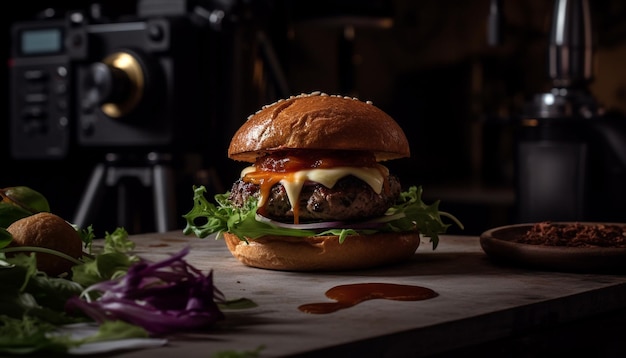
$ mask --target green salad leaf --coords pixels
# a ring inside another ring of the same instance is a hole
[[[4,228],[0,227],[0,249],[5,247],[10,244],[13,239],[12,234],[9,232]]]
[[[253,350],[228,350],[217,352],[210,357],[215,358],[251,358],[260,357],[261,351],[265,349],[265,345],[261,345]]]
[[[23,355],[41,352],[63,354],[67,352],[70,348],[77,347],[83,344],[131,338],[145,338],[150,335],[141,327],[117,320],[106,321],[100,324],[96,332],[81,338],[74,338],[65,333],[56,333],[57,326],[40,318],[27,315],[21,318],[16,318],[0,315],[0,353],[6,353],[14,355]]]
[[[80,341],[81,344],[88,343],[121,339],[126,339],[130,337],[139,338],[145,338],[149,337],[149,333],[144,329],[142,327],[119,320],[108,320],[101,323],[98,328],[98,332],[94,335],[86,337]]]
[[[92,257],[83,257],[83,264],[72,266],[72,280],[78,283],[84,287],[88,287],[98,282],[106,280],[113,279],[123,276],[131,265],[139,260],[139,257],[128,253],[135,247],[135,243],[130,240],[128,232],[123,228],[118,228],[111,233],[107,232],[105,234],[103,249],[98,254]]]
[[[187,265],[185,273],[199,274],[199,270],[187,264],[182,258],[187,249],[178,253],[175,260],[171,259],[151,264],[155,271],[160,268],[171,269],[171,272],[157,272],[164,276],[148,276],[145,267],[149,262],[131,253],[136,247],[125,228],[118,228],[112,233],[106,232],[104,238],[94,248],[95,236],[91,225],[85,229],[72,225],[81,238],[84,248],[82,257],[78,259],[72,258],[62,252],[42,247],[10,246],[13,237],[6,228],[14,221],[32,214],[23,209],[16,200],[6,200],[13,198],[26,199],[19,202],[28,203],[33,209],[44,210],[45,198],[23,186],[0,190],[0,357],[7,354],[38,356],[43,353],[65,355],[73,348],[88,343],[131,338],[145,338],[151,336],[144,326],[130,320],[109,318],[102,321],[96,320],[85,311],[68,309],[68,303],[84,295],[88,288],[100,283],[112,285],[122,283],[117,292],[122,292],[139,278],[146,279],[159,278],[145,284],[146,289],[141,288],[142,297],[130,295],[121,298],[110,294],[107,301],[110,307],[131,302],[142,308],[146,303],[165,302],[177,308],[188,306],[179,304],[181,300],[193,301],[201,291],[177,285],[165,286],[166,282],[174,282],[184,272],[177,272],[182,266]],[[74,263],[71,274],[66,274],[61,277],[52,277],[37,269],[36,253],[43,252],[68,258]],[[236,300],[224,300],[216,301],[212,307],[228,309],[239,309],[255,307],[254,301],[243,298]],[[174,295],[161,297],[156,293],[155,286],[159,280],[164,282],[164,290],[182,288]],[[218,291],[212,284],[211,280],[199,281],[189,280],[191,284]],[[199,306],[195,302],[189,310],[197,313]],[[164,323],[159,319],[150,323],[157,326]],[[167,312],[155,310],[155,315]],[[175,295],[180,301],[171,302]],[[216,314],[212,311],[203,314]],[[128,275],[129,270],[135,275]]]
[[[214,197],[218,205],[209,202],[205,196],[206,189],[203,185],[198,187],[194,186],[194,205],[191,211],[183,216],[188,223],[182,232],[186,235],[193,233],[200,238],[204,238],[213,233],[218,233],[218,236],[224,232],[229,232],[234,234],[242,239],[249,238],[254,239],[266,235],[284,235],[304,237],[316,235],[316,231],[284,228],[278,228],[268,224],[257,221],[256,217],[257,201],[253,199],[248,201],[243,208],[237,208],[231,205],[228,199],[229,193],[219,194]],[[198,225],[195,223],[203,221],[205,222]]]
[[[9,317],[11,316],[0,315],[0,353],[16,354],[31,354],[42,351],[50,352],[63,353],[67,351],[68,347],[78,345],[78,343],[71,343],[71,339],[65,336],[57,337],[51,337],[46,334],[55,329],[54,325],[46,321],[30,316],[26,316],[19,318]]]
[[[0,352],[15,354],[28,354],[41,351],[52,352],[63,352],[72,347],[88,342],[121,338],[144,337],[148,334],[143,328],[123,322],[114,323],[108,322],[100,326],[97,334],[84,340],[75,340],[62,336],[52,336],[47,333],[55,330],[58,325],[93,321],[85,315],[69,315],[65,310],[66,303],[70,298],[78,296],[91,284],[121,276],[127,272],[130,265],[140,259],[128,252],[135,247],[125,229],[119,228],[110,234],[106,232],[103,245],[97,255],[85,255],[72,269],[73,273],[71,279],[64,277],[51,277],[38,270],[36,264],[36,255],[17,252],[9,258],[5,253],[14,249],[0,247]],[[83,239],[85,247],[92,251],[93,229],[79,231]]]
[[[251,197],[242,208],[234,207],[228,199],[229,193],[219,194],[214,196],[215,203],[210,202],[206,197],[206,188],[202,186],[193,186],[194,195],[193,199],[194,205],[188,213],[182,216],[186,219],[186,225],[183,231],[185,235],[194,234],[201,239],[215,233],[218,239],[225,231],[236,235],[242,240],[253,239],[268,235],[277,235],[299,237],[306,237],[320,235],[338,235],[341,243],[352,234],[369,234],[377,232],[401,232],[417,230],[423,235],[430,238],[434,249],[438,246],[439,235],[445,233],[451,224],[445,224],[442,220],[442,216],[450,219],[462,229],[462,223],[452,214],[439,210],[439,200],[429,206],[422,201],[422,187],[411,186],[407,191],[403,192],[397,202],[381,217],[367,220],[373,224],[379,224],[376,228],[356,229],[346,223],[346,227],[335,227],[321,230],[301,229],[274,225],[270,222],[260,221],[256,219],[257,200]]]

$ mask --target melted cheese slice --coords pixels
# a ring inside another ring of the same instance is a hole
[[[294,172],[284,173],[275,173],[279,180],[275,180],[283,185],[285,189],[292,209],[298,201],[302,187],[306,181],[311,181],[319,183],[328,188],[332,188],[338,180],[349,175],[353,175],[366,183],[379,195],[382,191],[385,178],[383,174],[387,171],[386,167],[380,165],[374,168],[364,167],[339,167],[324,169],[307,169]],[[250,166],[241,171],[241,177],[245,179],[246,174],[253,175],[256,171],[256,167]],[[259,206],[263,206],[267,199],[264,194],[264,190],[261,190],[259,200]]]

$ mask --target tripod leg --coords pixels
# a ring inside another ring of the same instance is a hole
[[[106,166],[101,163],[96,166],[92,172],[88,185],[82,197],[74,218],[73,223],[82,229],[87,227],[92,219],[95,211],[96,205],[100,203],[104,190],[104,180],[106,172]]]
[[[158,232],[165,232],[175,229],[176,225],[176,218],[174,217],[176,210],[175,206],[174,183],[173,174],[170,167],[160,164],[153,167],[153,193],[155,205],[155,220]]]
[[[128,200],[131,190],[129,190],[128,185],[124,180],[119,180],[117,184],[117,225],[126,228],[130,232],[135,232],[134,226],[132,228],[131,211],[132,211],[129,206],[133,199]]]

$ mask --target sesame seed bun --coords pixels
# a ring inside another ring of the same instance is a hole
[[[401,127],[387,114],[369,102],[364,102],[350,97],[331,96],[317,92],[288,98],[264,107],[248,119],[233,136],[228,151],[229,158],[239,161],[254,162],[261,154],[276,150],[293,149],[329,150],[352,150],[373,152],[378,161],[409,157],[410,153],[408,141]]]

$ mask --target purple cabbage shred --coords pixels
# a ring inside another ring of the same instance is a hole
[[[158,262],[141,261],[132,265],[125,276],[118,279],[105,281],[90,286],[83,293],[83,298],[73,297],[66,303],[66,311],[79,310],[99,323],[108,320],[120,320],[140,326],[153,335],[160,335],[184,331],[190,331],[206,328],[225,317],[216,303],[224,301],[224,296],[213,284],[213,270],[206,275],[186,262],[183,258],[189,253],[189,246],[169,258]],[[90,300],[94,292],[98,295],[96,299]]]

